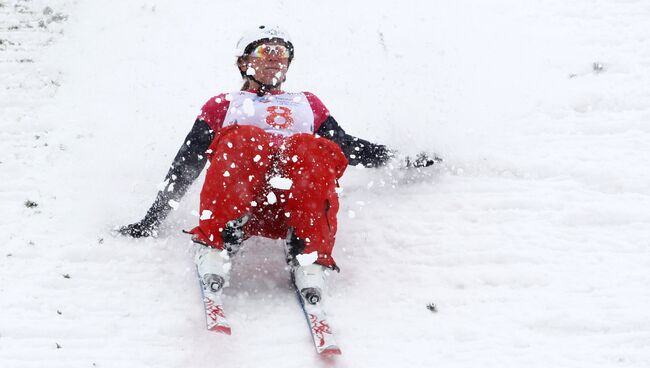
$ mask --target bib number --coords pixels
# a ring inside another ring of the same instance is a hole
[[[279,129],[287,129],[292,126],[294,121],[292,116],[292,112],[290,108],[281,106],[270,106],[266,109],[268,113],[266,119],[266,123],[274,128]]]

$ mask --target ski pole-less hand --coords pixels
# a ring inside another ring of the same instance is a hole
[[[145,219],[141,220],[141,221],[124,226],[117,228],[116,231],[123,236],[127,236],[135,238],[148,237],[157,237],[157,226],[156,226]]]
[[[425,152],[421,152],[414,156],[416,157],[406,156],[403,162],[407,168],[413,167],[418,168],[428,167],[438,163],[442,163],[443,159],[434,154],[432,154]]]

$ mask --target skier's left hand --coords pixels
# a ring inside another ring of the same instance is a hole
[[[149,237],[157,237],[157,231],[156,227],[144,220],[141,221],[131,224],[124,226],[118,227],[112,230],[116,234],[120,234],[124,236],[136,238]]]
[[[405,166],[408,168],[412,167],[419,168],[427,167],[443,161],[442,159],[436,155],[425,152],[420,152],[414,157],[406,156],[404,160]]]

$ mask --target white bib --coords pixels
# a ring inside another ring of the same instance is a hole
[[[251,125],[261,128],[268,133],[284,136],[288,136],[299,133],[314,133],[314,115],[307,97],[302,93],[287,93],[259,96],[255,93],[244,91],[231,92],[226,97],[230,102],[223,124],[224,127],[236,124],[243,125]]]

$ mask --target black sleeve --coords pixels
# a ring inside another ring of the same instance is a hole
[[[178,202],[186,192],[189,187],[200,174],[207,161],[206,151],[214,138],[214,133],[205,121],[197,119],[192,128],[177,153],[165,178],[165,188],[158,192],[156,199],[149,209],[143,221],[149,226],[156,227],[166,218],[172,208],[169,201],[174,201]]]
[[[393,155],[386,146],[372,143],[368,141],[348,135],[339,125],[333,117],[329,116],[322,124],[316,133],[322,137],[333,141],[339,145],[348,160],[349,165],[355,166],[361,164],[366,167],[376,167],[384,165]]]

